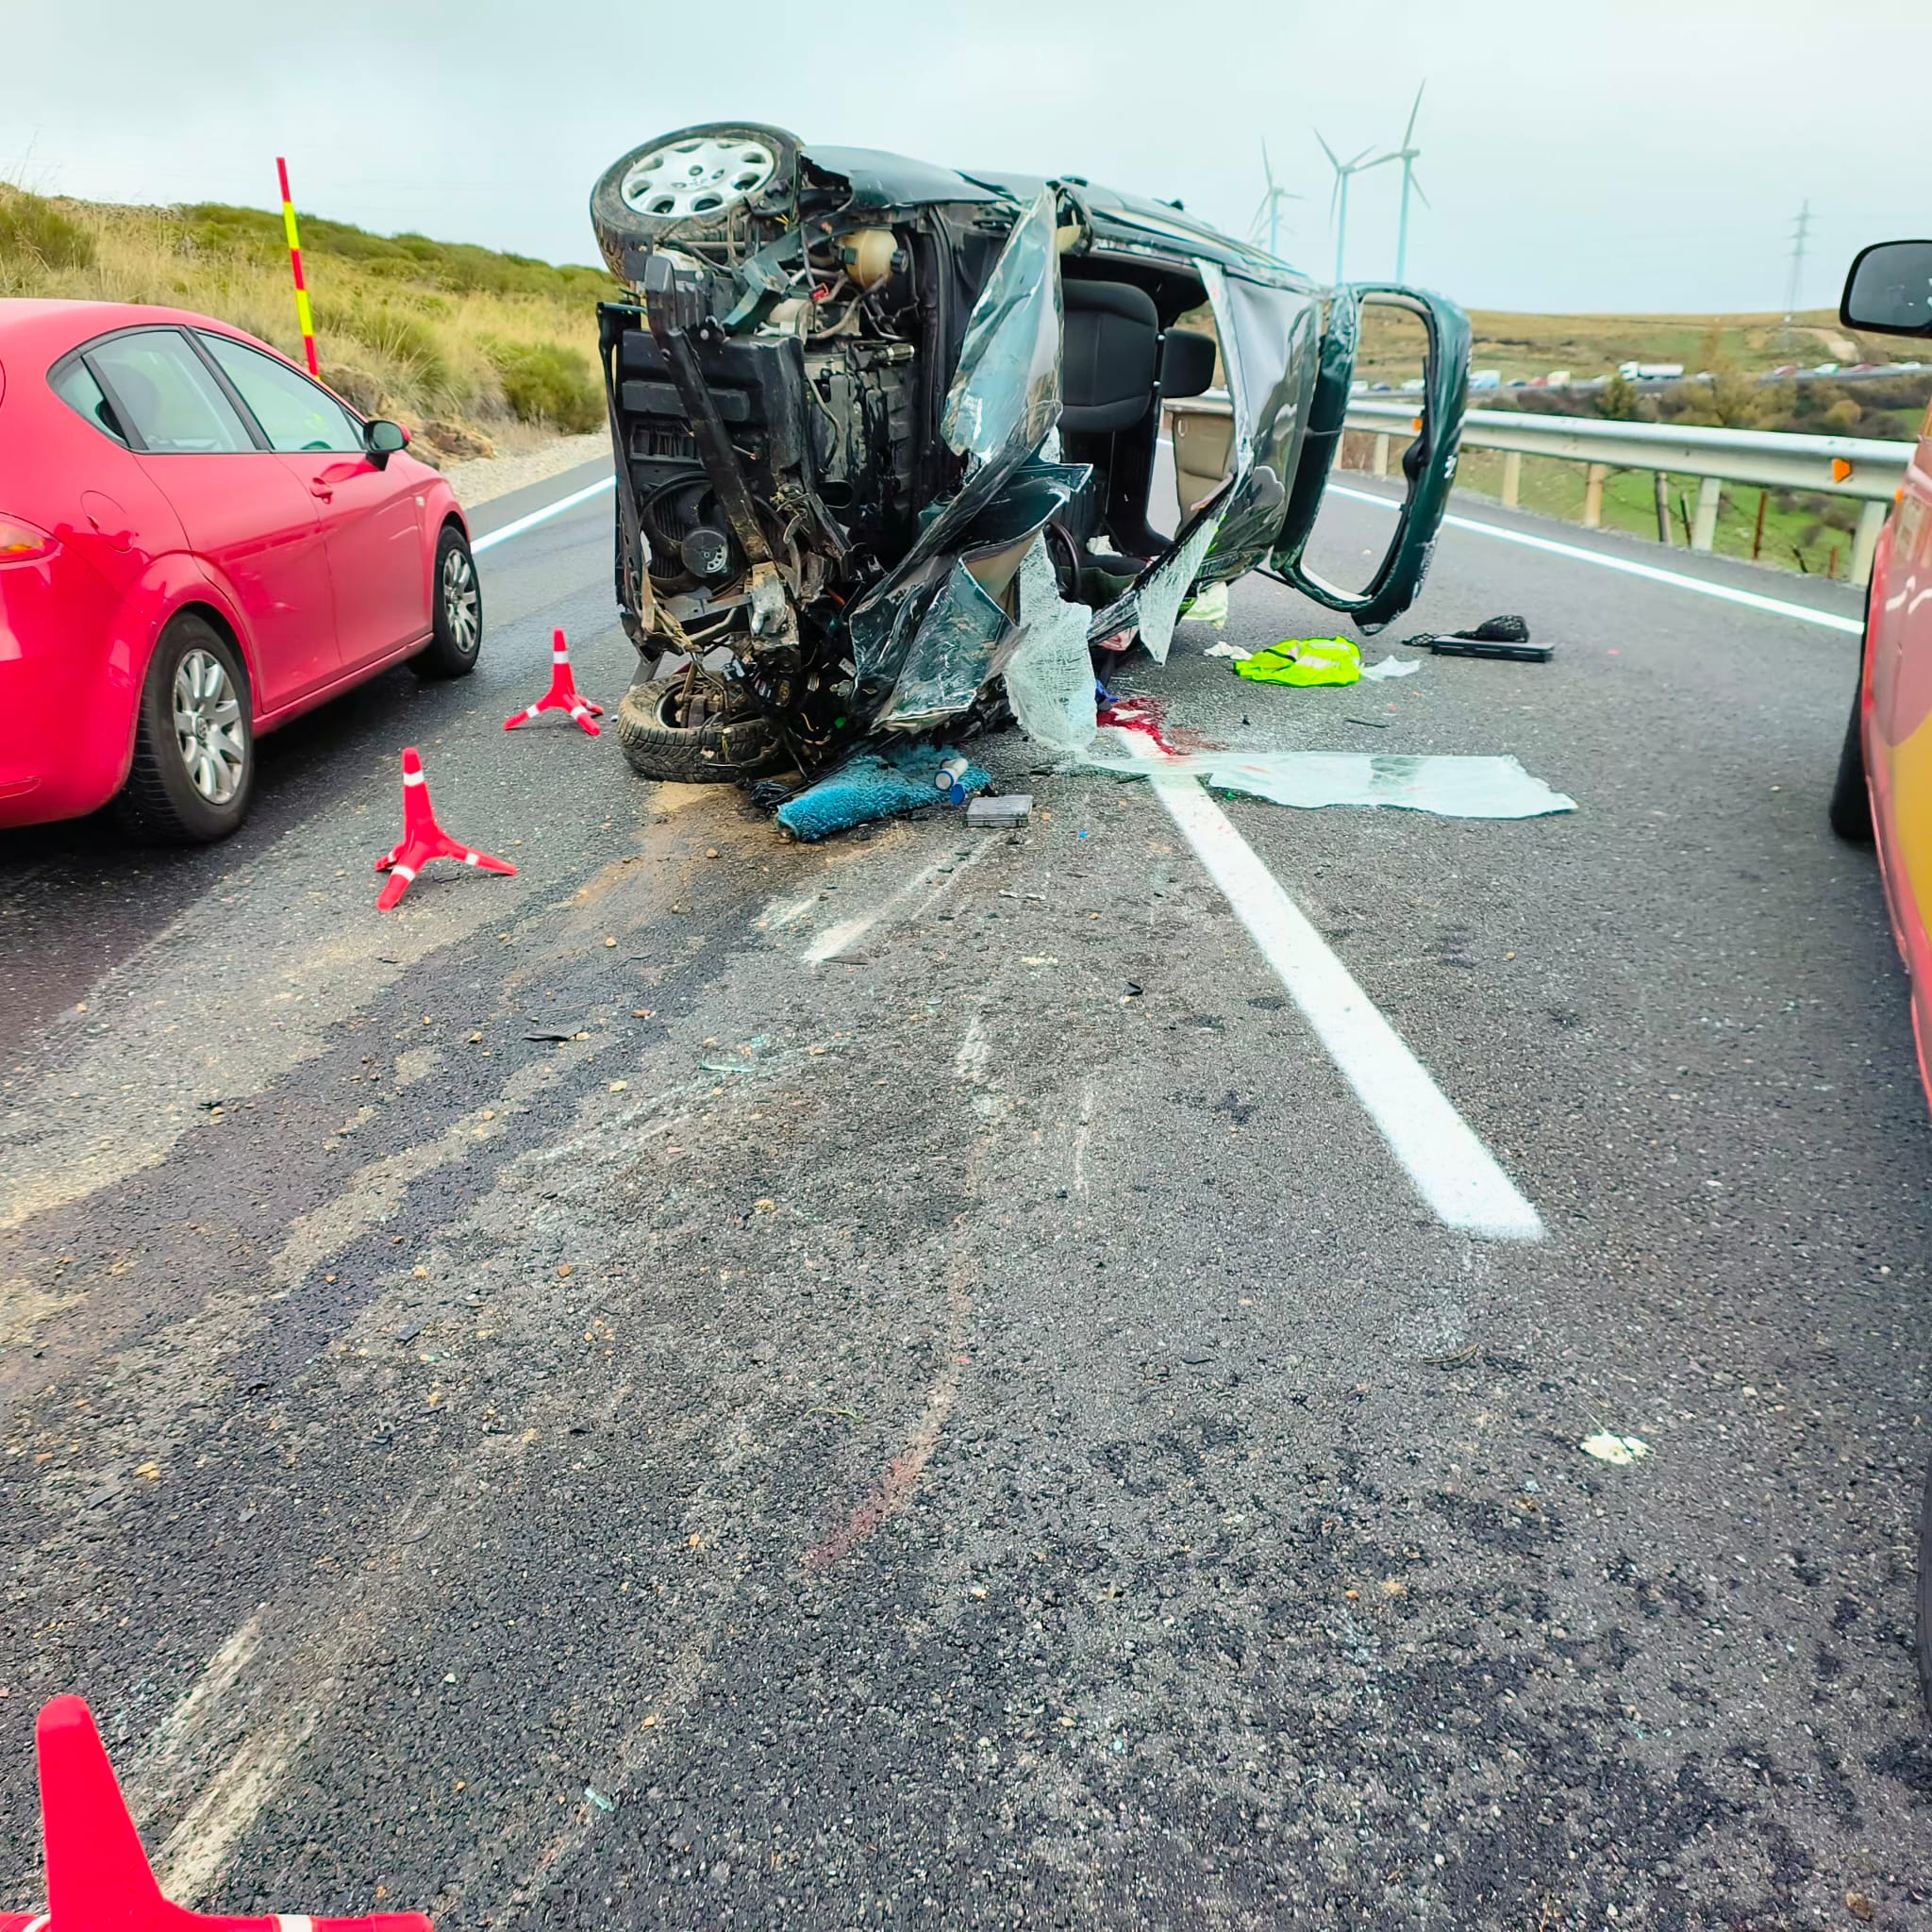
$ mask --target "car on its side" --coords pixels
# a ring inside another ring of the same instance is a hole
[[[1928,409],[1893,512],[1880,533],[1869,589],[1860,668],[1830,808],[1831,824],[1840,835],[1857,842],[1875,842],[1893,932],[1910,980],[1912,1017],[1922,1077],[1932,1099],[1932,409]],[[1932,239],[1874,243],[1855,258],[1841,299],[1839,318],[1847,330],[1932,338]],[[1923,1689],[1932,1707],[1932,1475],[1920,1510],[1915,1657]]]
[[[83,816],[111,803],[125,829],[149,842],[192,843],[225,837],[243,822],[254,783],[256,738],[406,659],[425,677],[467,675],[481,644],[481,598],[464,517],[445,478],[407,453],[408,435],[393,422],[367,421],[268,345],[206,316],[135,305],[0,299],[0,828]]]

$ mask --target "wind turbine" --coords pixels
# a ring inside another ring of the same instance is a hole
[[[1392,154],[1386,154],[1372,160],[1367,158],[1371,149],[1365,148],[1347,162],[1343,162],[1317,129],[1316,138],[1329,160],[1337,177],[1331,196],[1331,218],[1335,219],[1337,227],[1337,250],[1335,282],[1339,287],[1343,279],[1348,188],[1351,176],[1397,158]]]
[[[1425,82],[1419,86],[1401,146],[1381,158],[1401,160],[1403,175],[1399,220],[1395,279],[1399,283],[1405,279],[1407,239],[1411,189],[1425,206],[1433,206],[1414,176],[1414,162],[1419,157],[1419,149],[1413,144],[1413,134]]]
[[[1279,224],[1279,206],[1284,200],[1304,198],[1280,188],[1274,180],[1264,139],[1261,144],[1267,190],[1251,224],[1249,240],[1257,241],[1264,223],[1267,228],[1269,252],[1278,257]]]

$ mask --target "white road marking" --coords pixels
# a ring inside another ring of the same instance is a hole
[[[1088,1186],[1085,1171],[1085,1158],[1091,1136],[1095,1096],[1095,1082],[1090,1075],[1083,1084],[1081,1109],[1073,1142],[1073,1191],[1083,1199],[1088,1195]]]
[[[991,1043],[984,1035],[979,1016],[975,1014],[970,1019],[956,1054],[955,1077],[961,1081],[979,1085],[985,1081],[991,1053]]]
[[[949,891],[958,876],[979,861],[993,841],[988,838],[962,856],[951,851],[941,854],[872,909],[829,926],[813,940],[802,956],[806,962],[816,966],[849,947],[949,866],[950,870],[914,910],[912,917],[921,918]]]
[[[1540,1217],[1419,1061],[1217,805],[1193,778],[1178,774],[1152,779],[1157,794],[1342,1074],[1428,1206],[1446,1225],[1502,1239],[1539,1240],[1544,1232]]]
[[[615,479],[614,475],[605,477],[483,536],[471,541],[472,555],[480,553],[542,524],[586,502],[613,488]]]
[[[1793,603],[1518,530],[1456,515],[1443,518],[1444,526],[1470,531],[1767,613],[1853,635],[1863,635],[1864,622]],[[1396,511],[1400,504],[1383,496],[1333,484],[1329,488],[1340,496]]]

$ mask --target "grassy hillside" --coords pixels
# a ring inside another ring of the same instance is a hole
[[[439,423],[483,431],[514,420],[580,432],[604,422],[601,380],[595,365],[595,304],[612,286],[601,269],[564,267],[410,234],[383,238],[348,225],[304,215],[300,231],[325,377],[359,408],[394,416],[460,455],[461,435],[436,436]],[[300,358],[301,345],[279,213],[211,204],[162,208],[120,207],[38,196],[0,183],[0,296],[81,297],[186,308],[227,321]]]

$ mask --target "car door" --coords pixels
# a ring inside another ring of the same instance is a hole
[[[274,712],[341,675],[330,579],[318,505],[275,454],[259,445],[230,399],[179,328],[159,327],[121,332],[85,346],[83,358],[126,429],[142,471],[167,500],[206,575],[227,593],[245,626],[256,712]]]
[[[276,358],[212,331],[196,331],[195,338],[234,388],[270,444],[319,506],[333,586],[337,629],[344,664],[351,669],[372,663],[428,636],[431,627],[430,592],[417,490],[407,464],[381,465],[367,452],[364,425],[325,391]]]

